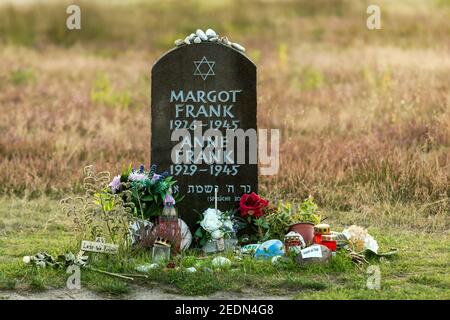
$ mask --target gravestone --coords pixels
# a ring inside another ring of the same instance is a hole
[[[258,168],[256,163],[249,164],[247,156],[245,164],[205,164],[187,164],[173,163],[171,157],[172,148],[181,141],[171,141],[172,132],[176,129],[186,129],[193,134],[195,129],[194,121],[201,121],[203,132],[210,128],[218,129],[225,134],[226,129],[257,129],[256,86],[256,66],[243,53],[223,44],[211,42],[203,42],[174,48],[153,64],[151,90],[151,123],[152,128],[151,149],[151,160],[161,170],[168,170],[178,183],[179,192],[185,196],[184,200],[177,205],[180,217],[193,229],[204,210],[215,205],[215,188],[217,187],[217,200],[218,208],[223,211],[236,208],[243,193],[257,192],[258,184]],[[248,154],[250,142],[247,138],[244,143]],[[226,145],[226,139],[221,142]]]

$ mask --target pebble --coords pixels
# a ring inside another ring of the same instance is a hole
[[[217,37],[217,36],[216,32],[212,29],[207,29],[205,33],[208,38]]]
[[[271,261],[272,265],[278,265],[282,260],[282,256],[275,256],[273,257],[272,257]]]
[[[198,271],[197,270],[195,267],[188,267],[190,268],[186,268],[186,271],[190,273],[194,273]]]
[[[198,37],[202,40],[207,41],[208,39],[207,35],[200,29],[197,29],[196,33],[197,37]]]
[[[180,46],[184,44],[185,43],[184,40],[180,39],[176,39],[178,40],[174,40],[176,41],[174,42],[176,46]]]
[[[153,264],[146,264],[137,266],[136,269],[137,271],[145,273],[149,271],[151,269],[156,269],[160,266],[156,263],[151,263]]]
[[[213,273],[213,270],[211,268],[205,267],[202,269],[204,271],[202,272]]]
[[[185,44],[189,45],[193,43],[197,44],[203,42],[201,41],[217,42],[230,47],[237,50],[241,52],[245,52],[247,50],[243,46],[237,43],[231,42],[229,40],[226,36],[220,37],[213,29],[209,28],[205,32],[201,29],[197,29],[196,32],[189,35],[183,40],[182,39],[178,39],[174,42],[177,47],[181,46]]]
[[[242,52],[245,52],[246,49],[244,47],[237,43],[231,43],[231,46],[236,49]]]
[[[215,257],[212,261],[212,266],[217,267],[224,267],[229,266],[231,265],[231,261],[227,258],[219,256],[220,257]]]
[[[193,41],[196,36],[196,34],[195,33],[191,33],[188,37],[190,41]]]

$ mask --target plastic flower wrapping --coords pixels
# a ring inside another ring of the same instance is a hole
[[[354,248],[355,251],[360,252],[366,250],[370,250],[378,254],[379,247],[377,241],[371,236],[365,228],[353,225],[343,230],[342,234],[344,234]]]

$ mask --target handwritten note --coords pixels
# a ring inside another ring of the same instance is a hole
[[[303,259],[312,258],[321,258],[322,256],[322,251],[320,246],[318,245],[314,245],[300,251],[300,253]]]
[[[117,254],[118,250],[118,245],[110,244],[102,242],[98,242],[83,240],[81,244],[81,250],[84,251],[101,253],[112,254]]]

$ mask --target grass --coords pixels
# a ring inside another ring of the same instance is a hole
[[[366,268],[359,269],[343,254],[338,254],[329,265],[300,266],[292,261],[273,266],[270,261],[260,261],[247,257],[237,260],[232,252],[225,255],[234,262],[230,268],[223,270],[213,268],[211,264],[213,256],[199,260],[195,251],[185,253],[175,259],[176,264],[181,269],[151,270],[147,273],[148,279],[137,278],[133,281],[119,279],[90,270],[82,270],[81,279],[83,288],[105,295],[121,298],[132,292],[137,285],[143,288],[159,287],[168,292],[190,296],[207,295],[220,291],[239,292],[252,295],[290,296],[299,299],[450,299],[449,251],[450,237],[449,232],[424,232],[405,228],[395,229],[388,226],[378,225],[369,229],[385,251],[394,246],[400,250],[399,255],[390,259],[370,259],[370,265],[379,265],[381,272],[381,290],[369,290],[366,286],[367,279]],[[40,292],[47,289],[64,287],[68,276],[64,269],[42,269],[22,264],[22,256],[44,251],[57,255],[68,251],[77,252],[79,244],[68,220],[58,209],[57,201],[43,198],[27,201],[11,198],[1,198],[0,203],[0,222],[4,231],[0,237],[0,290],[10,290]],[[111,272],[129,273],[134,274],[136,266],[150,261],[151,254],[145,250],[132,253],[123,253],[119,256],[91,255],[90,262],[94,268]],[[330,217],[332,225],[341,230],[340,221],[335,217]],[[182,271],[191,266],[198,268],[196,274]],[[18,218],[27,221],[20,229],[15,226]],[[33,217],[33,219],[17,217],[11,212],[19,213],[24,217]]]

